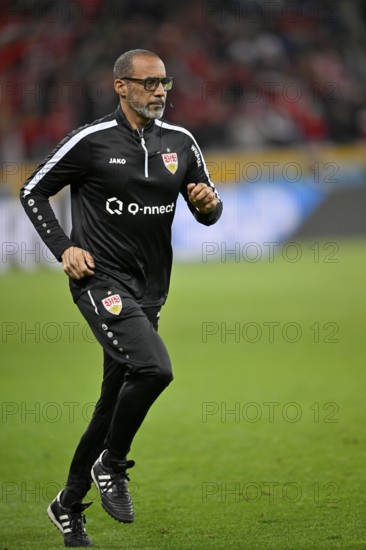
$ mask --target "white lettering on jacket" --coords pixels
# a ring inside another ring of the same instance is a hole
[[[122,158],[119,158],[111,157],[109,163],[110,164],[126,164],[126,159]]]

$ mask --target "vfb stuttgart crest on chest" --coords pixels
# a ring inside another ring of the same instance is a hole
[[[118,316],[122,309],[122,300],[119,294],[115,294],[107,297],[102,300],[102,303],[104,307],[108,312]]]
[[[161,155],[165,166],[168,170],[170,172],[173,174],[177,171],[178,167],[178,157],[176,153],[165,153]]]

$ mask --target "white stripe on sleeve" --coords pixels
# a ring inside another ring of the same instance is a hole
[[[92,133],[112,127],[118,124],[116,120],[100,123],[82,130],[69,139],[63,146],[59,148],[53,156],[49,160],[33,177],[24,188],[24,197],[30,194],[32,190],[51,169],[84,137]]]

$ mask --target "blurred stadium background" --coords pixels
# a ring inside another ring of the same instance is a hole
[[[198,376],[204,396],[195,388],[191,408],[205,401],[270,399],[283,401],[312,400],[343,403],[350,424],[342,435],[345,445],[358,441],[357,452],[346,456],[344,464],[334,466],[329,429],[323,433],[323,445],[318,454],[329,462],[317,472],[324,476],[329,464],[332,478],[348,491],[342,475],[347,461],[361,456],[357,431],[365,412],[361,378],[351,382],[345,374],[362,376],[362,329],[365,295],[360,270],[365,267],[364,252],[366,228],[366,3],[362,0],[230,0],[226,2],[181,0],[110,1],[94,0],[3,0],[0,7],[0,75],[1,89],[0,148],[1,170],[0,203],[2,322],[1,362],[3,377],[3,401],[28,399],[25,387],[29,384],[29,399],[47,401],[47,389],[53,386],[60,401],[67,398],[57,391],[60,371],[51,372],[36,365],[37,360],[53,362],[49,350],[28,348],[35,372],[45,381],[38,386],[21,362],[28,352],[9,344],[9,333],[4,334],[4,323],[49,319],[36,297],[29,298],[27,286],[44,288],[47,301],[57,287],[58,301],[53,294],[52,320],[68,297],[54,271],[60,267],[41,242],[19,205],[18,190],[41,159],[71,130],[113,111],[117,103],[112,86],[112,65],[121,52],[135,48],[150,49],[161,56],[175,82],[164,117],[191,130],[204,153],[210,171],[224,202],[224,214],[219,223],[208,230],[194,223],[184,204],[178,204],[173,234],[176,273],[162,328],[174,356],[179,382],[152,415],[152,433],[159,437],[160,425],[175,439],[174,429],[167,422],[164,406],[176,414],[191,387],[188,353],[175,331],[192,335],[192,349],[200,360],[204,355],[199,335],[205,321],[232,323],[262,315],[264,320],[303,318],[304,323],[338,320],[346,336],[333,354],[304,347],[300,349],[301,359],[289,348],[244,351],[247,359],[260,367],[257,373],[240,370],[242,349],[232,341],[226,346],[236,377],[233,389],[223,384],[218,365],[207,384],[203,374]],[[361,496],[352,488],[346,510],[333,510],[335,519],[322,516],[327,526],[347,528],[358,540],[349,546],[329,530],[328,542],[317,545],[318,528],[309,544],[304,530],[301,542],[289,542],[285,532],[277,531],[278,540],[249,538],[250,542],[218,543],[203,536],[202,548],[280,548],[366,548],[366,539],[351,521],[358,517],[352,508]],[[36,437],[35,429],[15,424],[13,433],[9,424],[4,426],[2,449],[11,441],[12,450],[3,454],[2,472],[10,472],[5,480],[24,479],[21,465],[24,449],[18,450],[17,431],[26,439],[25,427]],[[66,232],[70,229],[68,193],[64,192],[51,201]],[[187,303],[200,303],[202,287],[213,293],[220,278],[220,300],[202,302],[202,311],[194,321]],[[156,542],[151,548],[201,548],[183,536],[180,543]],[[229,450],[229,435],[216,426],[220,436],[201,431],[216,450],[221,438]],[[38,548],[31,535],[32,521],[27,522],[28,544],[8,543],[10,550]],[[93,400],[99,384],[99,366],[95,365],[92,388],[86,383],[86,392]],[[97,360],[85,347],[74,346],[82,368],[84,356],[94,364]],[[185,408],[180,417],[183,431],[193,429],[194,419]],[[202,442],[202,471],[216,452],[208,451]],[[73,443],[65,443],[66,452],[59,458],[64,472]],[[307,433],[310,450],[321,444],[322,437],[312,439],[312,425]],[[15,454],[21,458],[16,473],[6,469]],[[86,382],[77,373],[74,400]],[[179,515],[189,531],[190,506]],[[267,449],[254,433],[252,443],[266,455]],[[217,361],[226,362],[220,343],[216,342]],[[274,363],[278,368],[281,390],[276,394],[277,375],[270,369]],[[71,301],[59,319],[71,319]],[[273,265],[273,253],[281,255],[281,268]],[[226,536],[238,535],[236,523],[231,530],[228,523]],[[253,450],[245,449],[255,465],[258,458]],[[315,375],[308,377],[307,353]],[[72,363],[72,352],[60,348],[60,358],[64,352]],[[17,375],[25,383],[23,390],[17,385]],[[250,386],[267,390],[264,397]],[[150,548],[142,538],[137,548]],[[8,504],[12,499],[2,496],[0,502]],[[52,442],[58,442],[59,424]],[[236,463],[229,462],[231,472],[235,472]],[[137,451],[142,453],[143,443],[137,443]],[[294,373],[291,362],[300,366]],[[36,312],[26,309],[29,302]],[[81,428],[75,429],[75,442]]]
[[[13,197],[34,167],[68,131],[113,111],[116,105],[110,70],[121,51],[141,46],[157,52],[165,61],[168,74],[175,77],[176,83],[169,97],[173,106],[166,109],[165,118],[191,129],[205,153],[213,179],[218,183],[229,212],[209,239],[229,244],[253,242],[281,242],[293,236],[365,234],[366,222],[362,210],[365,194],[366,78],[365,4],[361,1],[274,0],[270,1],[186,2],[105,2],[94,0],[60,2],[23,0],[1,2],[1,158],[0,220],[3,245],[0,271],[6,271],[16,264],[25,269],[45,258],[50,263],[47,252],[31,254],[37,239]],[[200,228],[185,229],[185,214],[178,211],[175,239],[176,259],[198,258],[200,251],[193,245]],[[67,230],[68,221],[63,214],[68,209],[59,201],[60,215]]]

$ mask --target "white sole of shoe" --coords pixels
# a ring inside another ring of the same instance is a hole
[[[48,506],[47,513],[50,520],[61,533],[61,534],[65,534],[63,532],[63,529],[61,525],[57,520],[53,513],[51,508],[51,504]]]

